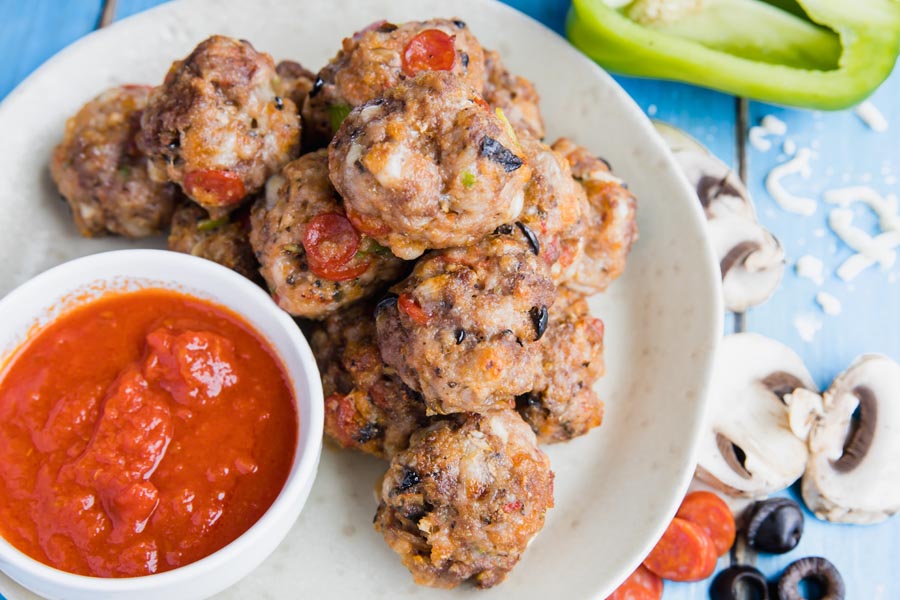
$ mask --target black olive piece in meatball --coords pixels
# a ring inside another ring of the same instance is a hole
[[[637,201],[624,182],[613,174],[608,163],[567,139],[563,138],[553,144],[552,148],[567,158],[571,166],[573,176],[584,188],[588,204],[585,215],[574,228],[573,237],[583,237],[583,250],[582,257],[575,266],[571,279],[567,279],[567,285],[587,295],[604,291],[624,270],[628,253],[638,236],[638,228],[636,219]]]
[[[177,206],[173,216],[168,241],[169,250],[189,254],[210,260],[233,270],[256,283],[262,283],[258,262],[254,255],[249,239],[250,226],[249,212],[246,208],[219,219],[212,219],[204,209],[190,201],[184,201]]]
[[[458,19],[432,19],[425,21],[413,21],[397,25],[383,21],[376,22],[343,41],[341,50],[319,73],[303,107],[306,135],[313,147],[327,145],[348,113],[354,108],[379,97],[388,89],[424,70],[443,70],[454,74],[480,93],[484,84],[484,56],[481,46],[464,22]]]
[[[76,226],[83,236],[92,237],[115,234],[133,238],[145,237],[161,233],[170,220],[178,193],[175,186],[150,180],[147,157],[138,150],[135,141],[140,125],[140,116],[145,107],[152,87],[140,85],[125,85],[107,90],[86,104],[67,122],[63,139],[54,150],[50,166],[51,175],[61,194],[70,205]]]
[[[295,61],[285,60],[278,63],[275,68],[277,76],[273,83],[274,90],[282,100],[288,98],[299,108],[314,85],[316,75]],[[278,101],[276,97],[276,108],[278,108]]]
[[[474,246],[433,252],[420,259],[409,277],[391,289],[397,296],[381,302],[376,313],[379,346],[385,362],[395,369],[405,383],[423,395],[430,413],[476,412],[512,406],[513,397],[532,389],[535,374],[540,364],[540,347],[537,343],[546,328],[550,306],[554,302],[555,290],[545,265],[538,260],[529,246],[514,234],[491,235]]]
[[[500,225],[515,220],[523,208],[525,186],[532,174],[513,130],[488,107],[477,93],[458,78],[446,72],[427,72],[393,87],[382,97],[351,111],[329,146],[329,169],[332,181],[346,203],[348,216],[359,228],[403,258],[412,260],[431,248],[447,248],[475,243]]]
[[[542,363],[536,374],[534,386],[531,391],[517,398],[517,411],[534,430],[540,443],[563,442],[584,434],[602,423],[604,404],[592,387],[604,373],[603,345],[604,323],[591,315],[585,298],[576,292],[561,286],[554,304],[545,336],[540,340]]]
[[[189,197],[205,208],[216,218],[236,207],[244,198],[260,190],[267,178],[296,156],[299,149],[301,128],[297,108],[291,98],[280,96],[274,87],[278,79],[271,56],[256,51],[250,43],[221,36],[212,36],[198,45],[187,58],[173,64],[162,85],[154,90],[142,117],[139,145],[151,160],[151,176],[158,181],[172,181],[178,183]]]
[[[407,447],[410,435],[428,423],[422,398],[402,382],[383,362],[377,344],[374,314],[375,306],[373,302],[362,301],[329,316],[313,330],[310,342],[321,372],[325,401],[325,433],[342,448],[352,448],[380,457],[389,458]]]
[[[533,432],[514,411],[503,410],[480,414],[463,414],[441,420],[413,434],[408,448],[394,456],[381,484],[379,505],[375,518],[375,526],[412,574],[417,584],[451,589],[468,580],[481,588],[491,587],[503,581],[544,523],[546,511],[553,506],[553,475],[548,457],[538,448]]]
[[[525,189],[525,200],[523,210],[515,224],[531,243],[535,252],[549,268],[555,284],[570,279],[583,251],[583,234],[577,226],[584,218],[588,207],[584,189],[573,178],[571,170],[566,159],[547,145],[524,133],[520,139],[533,171],[531,179]]]
[[[539,106],[540,97],[532,83],[523,77],[511,74],[503,64],[498,52],[485,49],[485,78],[483,96],[490,106],[501,109],[516,132],[539,139],[544,138],[545,130]]]
[[[251,213],[251,243],[261,267],[261,273],[279,306],[294,316],[315,319],[320,319],[356,301],[380,292],[387,285],[401,278],[408,270],[407,264],[368,236],[359,232],[347,218],[341,199],[336,193],[328,177],[328,159],[326,149],[303,156],[287,165],[267,182],[265,194],[254,203]]]

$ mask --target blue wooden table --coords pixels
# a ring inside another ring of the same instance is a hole
[[[834,275],[834,271],[852,252],[827,228],[827,207],[822,205],[811,218],[783,212],[765,190],[764,178],[774,166],[787,159],[781,150],[784,138],[816,152],[812,178],[793,177],[785,182],[792,192],[820,199],[823,190],[857,184],[870,185],[883,193],[900,193],[900,72],[896,72],[871,99],[887,118],[891,128],[883,134],[872,131],[851,111],[825,113],[788,109],[752,102],[747,105],[749,125],[756,125],[763,116],[773,114],[786,123],[789,131],[764,153],[747,142],[746,128],[737,126],[740,103],[734,97],[685,85],[620,77],[619,82],[650,116],[685,129],[738,171],[743,156],[748,186],[756,202],[760,221],[780,239],[786,250],[788,266],[782,286],[769,302],[751,310],[743,320],[743,327],[785,342],[802,356],[819,385],[824,387],[860,353],[881,352],[900,360],[900,263],[885,272],[872,267],[848,285]],[[799,547],[783,557],[759,557],[757,564],[767,574],[774,575],[795,558],[810,555],[826,556],[836,564],[846,579],[850,600],[900,600],[900,518],[871,527],[828,525],[807,514],[807,531]],[[53,54],[95,28],[100,21],[103,0],[0,0],[0,99],[6,96],[21,80]],[[569,0],[507,0],[511,4],[561,33]],[[809,253],[825,262],[825,281],[821,287],[793,272],[794,261]],[[708,599],[708,582],[666,585],[665,600]],[[820,288],[840,299],[844,311],[838,316],[826,316],[813,299]],[[166,0],[119,0],[114,19],[122,19]],[[875,217],[861,207],[855,209],[855,224],[875,232]],[[797,319],[821,326],[811,341],[805,341],[797,328]],[[728,318],[727,330],[732,330],[735,322]]]

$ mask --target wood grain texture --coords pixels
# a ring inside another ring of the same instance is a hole
[[[858,355],[865,352],[881,352],[900,360],[900,264],[885,272],[872,268],[849,286],[833,276],[833,270],[851,253],[825,225],[829,207],[822,205],[813,217],[800,217],[782,211],[764,189],[764,179],[773,166],[784,160],[780,138],[771,150],[765,153],[746,145],[748,184],[758,207],[760,220],[783,241],[789,261],[784,282],[772,300],[746,314],[746,328],[783,341],[801,354],[819,385],[824,387]],[[749,103],[749,123],[754,126],[765,114],[773,114],[788,123],[788,136],[800,147],[810,147],[818,153],[809,181],[796,177],[785,181],[791,191],[818,198],[824,189],[854,184],[868,184],[885,193],[900,193],[900,102],[900,73],[896,72],[872,99],[892,123],[889,132],[880,135],[870,130],[850,111],[823,113],[781,108],[758,103]],[[824,524],[807,513],[807,531],[798,549],[782,557],[760,557],[758,567],[772,577],[791,561],[807,555],[824,555],[837,565],[846,579],[849,599],[884,600],[900,598],[900,576],[896,569],[896,558],[900,553],[900,518],[879,526],[861,527]],[[101,15],[102,1],[0,0],[0,99],[48,57],[93,29]],[[735,169],[739,168],[735,131],[736,105],[734,97],[686,85],[624,77],[616,77],[641,108],[651,116],[680,127],[705,144]],[[825,261],[829,277],[822,288],[842,300],[843,313],[835,318],[824,315],[813,299],[818,288],[811,281],[795,276],[793,262],[807,252]],[[568,5],[568,0],[510,0],[506,1],[561,34]],[[692,584],[666,584],[665,600],[698,600],[708,598],[708,582]],[[805,313],[822,322],[822,327],[811,344],[802,340],[793,321]],[[117,0],[117,20],[158,5],[165,0]],[[860,206],[855,221],[872,233],[876,219]]]

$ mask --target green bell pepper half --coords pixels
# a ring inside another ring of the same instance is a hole
[[[610,0],[574,0],[567,21],[567,37],[578,48],[608,70],[628,75],[683,81],[766,102],[819,109],[844,109],[864,100],[888,77],[900,52],[900,0],[636,0],[629,2]]]

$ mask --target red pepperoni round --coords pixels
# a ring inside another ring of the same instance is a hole
[[[712,574],[715,568],[717,558],[715,548],[709,536],[700,526],[680,518],[675,517],[660,540],[643,563],[648,569],[660,577],[674,581],[695,581],[704,579]]]
[[[361,237],[345,215],[334,213],[324,213],[316,216],[307,223],[302,245],[306,252],[310,270],[318,276],[335,281],[349,280],[359,276],[367,270],[370,262],[365,260],[353,261],[359,248]]]
[[[238,174],[227,170],[206,169],[187,172],[184,177],[183,186],[186,193],[192,198],[206,205],[219,206],[228,206],[242,200],[246,194],[245,185]]]
[[[662,579],[641,564],[606,600],[659,600],[662,598],[664,583]]]
[[[427,29],[418,34],[409,41],[403,51],[402,60],[402,70],[406,75],[411,77],[421,71],[452,70],[455,63],[456,54],[454,42],[454,37],[440,30],[434,29]]]
[[[734,517],[728,505],[716,494],[706,491],[697,491],[687,495],[683,501],[676,516],[691,522],[701,527],[710,537],[715,547],[718,556],[722,556],[729,551],[735,540],[736,530]]]

